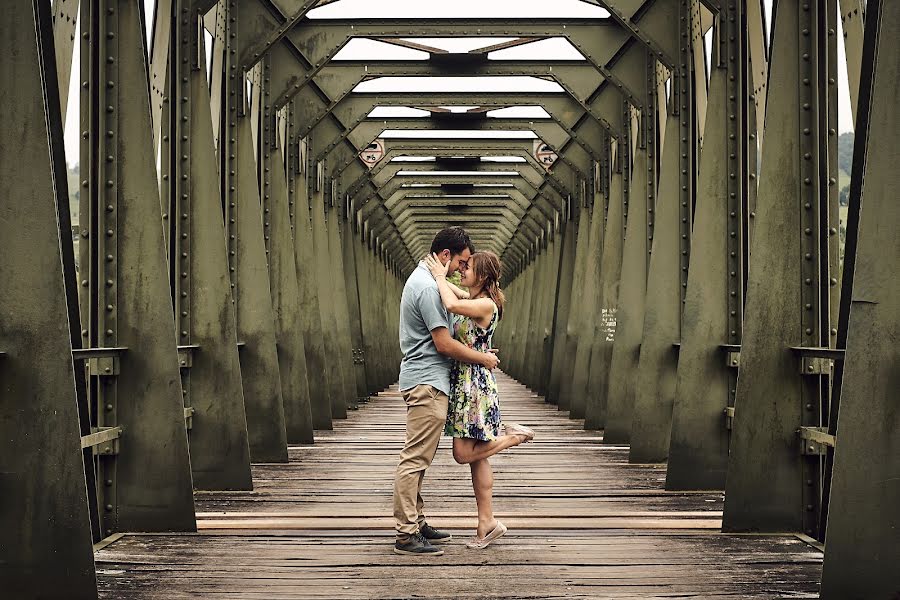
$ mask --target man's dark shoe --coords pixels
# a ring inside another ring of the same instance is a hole
[[[435,529],[425,522],[420,527],[420,532],[426,540],[433,544],[438,544],[448,542],[452,539],[452,535],[448,532],[442,531]]]
[[[424,538],[422,534],[417,532],[411,535],[405,540],[397,540],[394,547],[394,553],[404,555],[435,556],[439,556],[444,554],[443,550],[437,548]]]

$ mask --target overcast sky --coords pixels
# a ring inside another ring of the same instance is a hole
[[[408,18],[503,17],[531,18],[550,17],[605,18],[609,13],[597,6],[576,0],[555,0],[551,2],[535,0],[458,0],[444,3],[427,3],[417,0],[340,0],[310,12],[310,18],[334,18],[351,16],[355,18],[380,17]],[[424,91],[471,91],[474,80],[460,81],[456,78],[443,78],[438,82],[429,82],[424,78],[385,78],[363,84],[359,91],[405,91],[413,89]],[[577,51],[564,39],[552,39],[490,54],[490,59],[563,59],[580,57]],[[355,40],[338,55],[339,59],[425,59],[427,54],[373,41]],[[477,89],[481,91],[543,91],[558,87],[555,83],[521,77],[517,78],[478,78]],[[838,46],[839,132],[853,131],[843,46],[841,42]],[[490,45],[509,38],[432,39],[418,38],[418,42],[452,51],[462,52]],[[67,118],[65,133],[67,161],[71,164],[78,162],[78,118]],[[68,115],[76,115],[79,101],[77,71],[80,44],[75,44],[74,68],[68,103]],[[144,0],[148,17],[148,28],[152,23],[154,0]],[[770,15],[772,0],[763,0],[766,11]]]

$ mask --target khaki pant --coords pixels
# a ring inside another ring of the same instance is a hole
[[[447,395],[430,385],[419,385],[402,392],[407,406],[406,440],[395,475],[394,490],[394,513],[398,537],[405,537],[417,532],[421,523],[425,520],[421,490],[426,469],[430,466],[436,453],[447,416],[449,399]]]

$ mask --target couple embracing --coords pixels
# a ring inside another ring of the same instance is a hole
[[[478,513],[478,524],[475,536],[467,543],[468,548],[483,549],[505,533],[507,528],[494,518],[492,508],[493,475],[488,458],[503,450],[532,440],[534,432],[524,426],[501,422],[498,390],[493,370],[499,366],[499,359],[491,347],[492,336],[503,315],[504,298],[499,285],[501,267],[499,258],[491,252],[477,252],[464,228],[452,227],[440,231],[433,240],[430,254],[420,263],[407,280],[401,298],[399,335],[402,354],[399,387],[407,407],[406,440],[395,475],[394,490],[394,512],[397,534],[394,550],[398,554],[436,556],[444,553],[434,545],[451,540],[451,534],[433,528],[426,522],[421,491],[425,472],[432,462],[442,433],[453,437],[453,457],[459,464],[469,464]],[[461,273],[461,283],[468,291],[447,282],[447,275]]]

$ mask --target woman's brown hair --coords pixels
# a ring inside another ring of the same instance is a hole
[[[475,272],[476,280],[483,280],[482,286],[482,290],[486,292],[498,308],[498,317],[502,319],[505,301],[505,297],[500,287],[499,282],[501,274],[501,263],[499,258],[495,253],[488,251],[480,251],[472,254],[470,260],[473,268]]]

